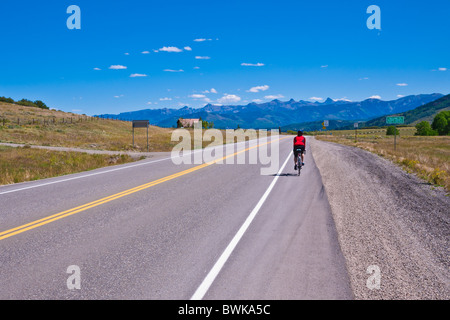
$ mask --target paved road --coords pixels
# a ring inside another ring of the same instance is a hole
[[[272,174],[261,174],[261,164],[188,164],[176,165],[165,155],[130,164],[52,179],[0,187],[0,299],[261,299],[353,299],[344,259],[339,246],[335,227],[320,175],[308,147],[305,168],[299,178],[294,172],[291,151],[291,137],[280,140],[279,168]],[[74,265],[80,268],[81,289],[69,290],[67,286],[67,268]],[[237,144],[235,152],[244,151],[245,145]]]

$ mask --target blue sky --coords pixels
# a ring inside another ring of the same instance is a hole
[[[243,104],[267,101],[274,99],[324,101],[327,97],[357,101],[376,96],[384,100],[392,100],[405,95],[438,92],[448,95],[450,86],[450,28],[448,24],[449,0],[408,1],[363,0],[323,1],[260,1],[195,1],[185,0],[135,1],[74,0],[70,1],[17,1],[1,1],[0,35],[3,43],[0,52],[0,95],[18,99],[43,100],[51,108],[88,114],[116,113],[151,108],[201,107],[207,104]],[[69,30],[65,23],[70,16],[66,11],[71,4],[81,8],[81,30]],[[370,15],[366,11],[371,4],[381,8],[381,30],[367,28],[366,22]]]

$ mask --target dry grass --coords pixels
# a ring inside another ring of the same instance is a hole
[[[98,119],[60,111],[46,110],[36,108],[0,103],[0,142],[5,142],[49,146],[72,147],[88,149],[119,151],[147,151],[146,129],[135,129],[135,146],[132,145],[132,130],[130,122]],[[149,126],[149,152],[170,151],[176,143],[170,141],[173,129],[168,129]],[[6,119],[7,123],[3,126],[2,118]]]
[[[408,171],[416,174],[433,184],[445,187],[446,191],[450,191],[450,136],[434,137],[424,137],[414,136],[415,128],[399,128],[400,136],[397,136],[397,147],[394,151],[394,137],[385,135],[386,129],[370,129],[358,130],[357,143],[355,143],[355,132],[351,130],[347,131],[332,131],[332,135],[319,135],[315,137],[318,139],[358,147],[380,155],[400,165]]]
[[[14,105],[0,102],[0,142],[47,146],[66,147],[101,150],[147,152],[147,134],[145,128],[135,128],[135,145],[133,146],[131,122],[99,119],[65,112]],[[175,129],[149,126],[149,152],[170,152],[179,141],[171,141],[172,134]],[[192,149],[197,144],[193,141],[197,138],[193,135],[194,129],[188,129],[192,137],[191,141]],[[212,144],[208,141],[203,141],[202,148]],[[226,135],[224,130],[221,130],[224,144]],[[3,127],[3,119],[7,120]]]
[[[53,177],[80,172],[91,170],[102,167],[132,162],[132,158],[126,155],[107,155],[91,154],[76,152],[60,152],[37,149],[27,147],[21,148],[16,148],[0,146],[0,185],[29,181]]]

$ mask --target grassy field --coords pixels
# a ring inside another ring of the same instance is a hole
[[[132,130],[130,122],[107,120],[103,120],[65,112],[13,105],[0,102],[0,142],[6,142],[48,146],[74,147],[78,148],[117,151],[147,151],[146,136],[146,129],[135,129],[135,146],[132,145]],[[149,126],[149,152],[170,151],[176,143],[170,141],[173,129],[169,129]],[[2,124],[5,118],[5,125]]]
[[[432,137],[426,137],[414,136],[416,129],[413,127],[406,127],[402,128],[398,128],[401,136],[397,136],[397,143],[396,150],[394,150],[394,136],[386,136],[386,129],[366,129],[358,130],[357,142],[355,142],[355,130],[349,130],[326,132],[316,132],[311,134],[316,135],[317,140],[323,140],[358,147],[380,155],[400,165],[406,170],[415,174],[429,182],[436,185],[443,186],[447,191],[450,191],[450,136]]]
[[[0,185],[29,181],[53,177],[96,169],[97,168],[126,163],[134,161],[129,155],[107,155],[91,154],[76,152],[60,152],[37,149],[33,149],[29,147],[19,148],[0,146]]]
[[[133,146],[131,122],[100,119],[59,111],[20,106],[0,102],[0,142],[45,146],[66,147],[100,150],[147,152],[147,134],[145,128],[135,128],[135,145]],[[170,152],[179,141],[171,141],[172,134],[175,129],[149,126],[149,152]],[[194,146],[194,140],[193,129],[188,129],[191,134],[192,149]],[[204,140],[201,147],[207,146],[212,143]],[[225,131],[221,130],[223,136],[225,141]]]

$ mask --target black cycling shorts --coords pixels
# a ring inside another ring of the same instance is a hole
[[[294,156],[296,156],[297,157],[299,153],[302,154],[305,152],[305,146],[294,146],[293,153],[294,151]]]

